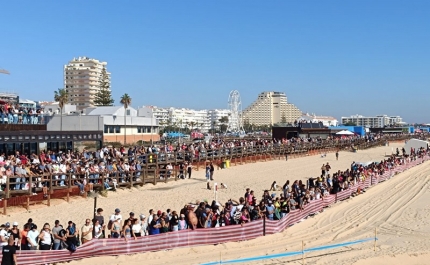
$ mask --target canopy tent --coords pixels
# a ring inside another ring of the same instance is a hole
[[[346,130],[342,130],[342,131],[336,133],[336,135],[354,135],[354,133],[350,131]]]

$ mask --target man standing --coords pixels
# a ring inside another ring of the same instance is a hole
[[[110,218],[110,222],[111,221],[119,220],[121,226],[122,216],[120,213],[120,209],[118,207],[117,209],[116,207],[115,212]]]
[[[62,250],[61,241],[65,241],[66,239],[65,237],[61,237],[59,233],[63,228],[58,219],[57,221],[56,219],[55,224],[55,225],[52,230],[52,234],[54,239],[53,250]]]
[[[8,245],[4,246],[2,250],[2,258],[1,265],[17,265],[16,248],[12,245],[14,245],[14,241],[13,237],[10,237],[8,241]]]
[[[339,150],[337,150],[336,153],[336,160],[338,160],[339,156]]]
[[[93,236],[92,232],[93,230],[93,226],[90,219],[86,219],[85,223],[81,230],[82,232],[82,244],[84,244],[92,240]]]
[[[98,208],[96,212],[96,214],[95,219],[99,221],[99,225],[101,226],[102,232],[102,236],[98,237],[101,238],[105,238],[105,229],[104,218],[102,214],[103,214],[103,210],[102,208]]]

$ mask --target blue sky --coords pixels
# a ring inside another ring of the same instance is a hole
[[[3,1],[0,7],[0,67],[11,71],[11,76],[0,75],[0,91],[18,91],[22,97],[37,100],[52,100],[54,90],[62,86],[62,66],[74,57],[87,56],[108,62],[108,69],[112,74],[112,91],[117,104],[122,93],[131,94],[133,106],[152,105],[197,108],[226,108],[230,90],[239,90],[244,108],[251,103],[261,91],[284,91],[290,101],[303,111],[338,117],[356,114],[369,115],[385,114],[402,116],[406,122],[429,122],[430,78],[430,1],[286,1],[110,1],[52,1],[17,1]]]

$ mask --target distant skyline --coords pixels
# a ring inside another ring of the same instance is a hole
[[[288,101],[304,112],[336,117],[356,115],[399,115],[407,122],[429,123],[430,75],[430,35],[428,31],[430,2],[422,0],[412,1],[286,1],[282,0],[266,1],[104,1],[102,6],[98,1],[16,1],[4,2],[0,11],[2,29],[0,49],[0,68],[10,70],[10,75],[0,74],[0,91],[15,91],[23,98],[38,100],[53,100],[54,90],[63,87],[63,66],[74,57],[85,56],[108,62],[107,68],[112,74],[112,92],[117,106],[121,95],[127,92],[132,98],[132,106],[153,105],[164,107],[184,107],[198,109],[227,108],[228,93],[237,89],[241,95],[243,108],[252,103],[262,91],[278,91],[287,93]]]

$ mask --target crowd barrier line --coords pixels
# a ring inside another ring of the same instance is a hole
[[[208,265],[227,264],[231,264],[249,262],[265,260],[269,259],[273,259],[289,257],[299,255],[303,255],[307,253],[318,251],[333,249],[348,246],[354,245],[377,240],[377,238],[364,238],[366,239],[361,239],[353,241],[346,242],[316,247],[305,249],[302,251],[285,252],[281,253],[267,255],[259,256],[244,258],[229,260],[222,261],[222,260],[218,261],[200,264],[201,265]]]
[[[93,240],[77,248],[77,252],[71,253],[67,250],[45,251],[38,250],[24,251],[17,251],[18,264],[23,265],[31,265],[64,262],[92,257],[105,256],[123,255],[185,247],[191,247],[205,245],[214,245],[222,243],[250,240],[264,235],[264,231],[267,235],[281,232],[287,228],[302,220],[310,215],[321,211],[326,207],[332,205],[337,202],[348,198],[359,188],[368,188],[396,174],[429,160],[428,156],[416,160],[387,171],[382,175],[375,176],[375,182],[371,183],[368,177],[365,181],[357,183],[348,189],[332,195],[328,195],[319,200],[313,200],[302,210],[293,210],[280,220],[265,220],[261,219],[241,225],[235,225],[216,228],[191,230],[185,230],[138,238],[137,240],[128,240],[128,243],[123,239],[105,239]]]

